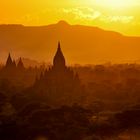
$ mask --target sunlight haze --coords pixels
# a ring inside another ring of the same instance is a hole
[[[138,0],[58,0],[60,1],[54,0],[20,0],[22,1],[16,0],[6,0],[4,1],[0,1],[0,14],[1,12],[0,20],[0,24],[21,24],[31,26],[35,25],[36,26],[52,24],[57,22],[63,19],[64,20],[71,24],[76,24],[92,26],[96,26],[104,29],[116,31],[128,35],[139,36],[140,34],[140,14],[139,16],[140,1]]]

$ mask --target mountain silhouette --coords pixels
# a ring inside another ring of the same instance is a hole
[[[117,63],[128,62],[132,62],[140,59],[140,37],[125,36],[119,33],[111,31],[107,31],[96,27],[92,27],[80,25],[71,25],[64,21],[61,21],[56,24],[52,24],[47,26],[34,26],[12,25],[0,25],[0,59],[4,61],[7,56],[8,52],[14,53],[13,55],[18,57],[20,56],[46,62],[51,61],[54,53],[56,49],[58,41],[62,42],[61,43],[62,49],[69,63],[73,63],[88,64],[109,62]]]

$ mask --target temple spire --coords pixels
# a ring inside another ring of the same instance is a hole
[[[9,54],[6,62],[6,67],[10,67],[9,66],[11,67],[13,63],[10,52]]]
[[[65,59],[63,54],[61,48],[60,42],[58,42],[58,46],[57,51],[54,57],[53,64],[55,68],[64,68],[65,66]]]
[[[21,56],[17,65],[18,68],[20,69],[24,69],[24,65],[22,61]]]
[[[60,41],[58,43],[58,50],[60,50],[61,52],[61,48]]]

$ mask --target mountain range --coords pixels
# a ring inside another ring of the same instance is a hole
[[[62,50],[66,58],[68,64],[90,64],[110,62],[115,63],[119,63],[134,62],[140,60],[140,37],[130,36],[126,36],[122,34],[117,32],[104,30],[97,27],[92,27],[80,25],[71,25],[64,21],[57,22],[59,23],[43,26],[34,26],[12,25],[0,25],[0,61],[5,61],[6,57],[10,51],[14,58],[23,57],[35,60],[48,62],[52,62],[53,57],[57,48],[58,41],[60,41]]]

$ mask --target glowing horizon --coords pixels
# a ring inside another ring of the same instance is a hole
[[[136,36],[140,36],[140,14],[139,16],[140,1],[138,0],[79,0],[77,1],[73,0],[69,1],[63,0],[58,1],[54,0],[49,1],[43,0],[31,0],[29,1],[25,0],[21,0],[20,2],[17,0],[6,0],[0,2],[0,13],[2,14],[0,18],[0,24],[21,24],[31,26],[49,25],[50,24],[56,23],[61,20],[64,20],[71,24],[76,24],[92,26],[96,26],[105,29],[120,32],[126,35]]]

